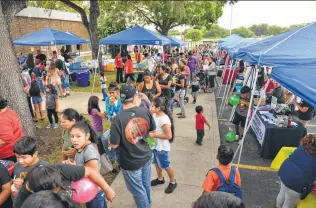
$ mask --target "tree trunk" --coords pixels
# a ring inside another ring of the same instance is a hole
[[[91,43],[92,53],[92,59],[97,59],[99,47],[99,39],[97,33],[97,21],[100,14],[98,1],[94,0],[90,0],[90,4],[89,29]]]
[[[19,67],[12,46],[9,31],[9,27],[5,18],[1,2],[0,7],[0,43],[1,47],[0,54],[0,95],[8,100],[8,105],[17,112],[20,117],[21,122],[23,126],[24,134],[29,136],[36,137],[35,127],[33,123],[28,104],[26,97],[26,95],[23,90],[23,85]],[[11,2],[12,5],[16,3]]]

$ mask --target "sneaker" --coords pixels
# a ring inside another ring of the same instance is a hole
[[[165,189],[165,193],[167,193],[168,194],[173,192],[176,188],[177,187],[177,183],[175,181],[175,184],[169,183],[168,187]]]
[[[201,142],[197,142],[196,140],[196,144],[202,146],[202,143]]]
[[[59,127],[57,123],[56,122],[53,126],[53,129],[55,129]]]
[[[50,124],[45,128],[49,129],[53,128],[53,124]]]
[[[102,99],[102,101],[105,101],[105,99]]]
[[[165,182],[164,177],[163,180],[159,180],[158,178],[156,179],[151,181],[151,186],[154,186],[164,184]]]

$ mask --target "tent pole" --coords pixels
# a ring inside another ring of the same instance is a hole
[[[96,70],[97,70],[94,66],[94,77],[92,91],[91,93],[93,94],[94,92],[95,83],[96,75]],[[99,46],[97,56],[97,62],[99,66],[99,61],[98,61],[100,53],[100,49],[101,45],[99,43]],[[100,71],[102,70],[101,68]]]

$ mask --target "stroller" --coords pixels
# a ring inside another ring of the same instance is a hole
[[[205,71],[201,70],[196,74],[196,78],[197,76],[199,80],[199,88],[204,91],[205,94],[207,86],[206,80],[206,76]]]

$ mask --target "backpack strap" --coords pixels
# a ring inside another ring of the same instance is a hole
[[[217,168],[212,168],[214,169],[210,169],[212,170],[217,174],[220,179],[221,183],[225,183],[226,181],[226,180],[224,176],[221,171]]]
[[[235,183],[236,169],[236,167],[235,166],[231,166],[231,171],[229,181],[233,183]]]

